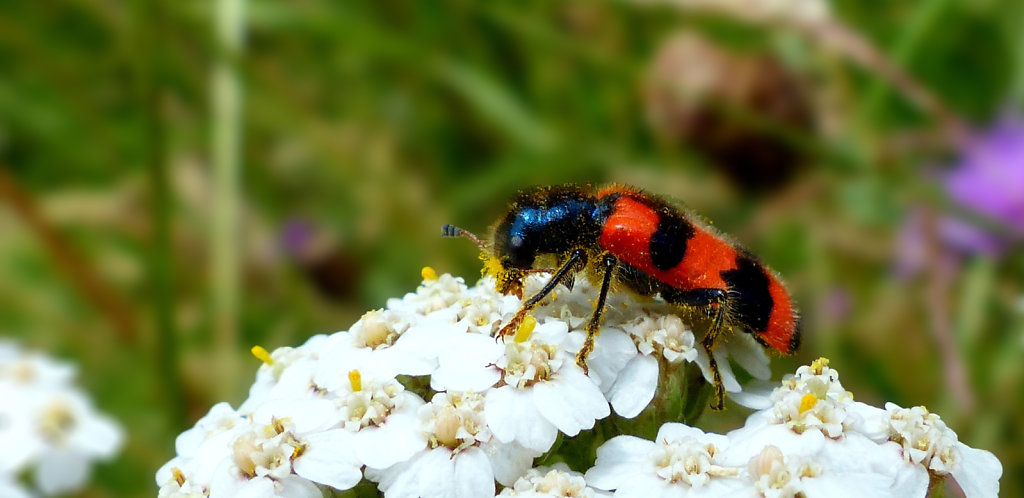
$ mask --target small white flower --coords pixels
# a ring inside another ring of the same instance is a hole
[[[445,274],[432,278],[425,278],[415,293],[409,293],[400,299],[388,299],[386,308],[400,312],[409,312],[421,315],[428,315],[449,308],[458,303],[464,298],[467,288],[462,278],[454,277],[449,274]]]
[[[237,496],[250,493],[270,493],[265,496],[321,496],[315,482],[342,490],[351,488],[361,480],[360,464],[356,459],[351,446],[351,434],[342,429],[332,429],[340,418],[330,400],[290,401],[270,402],[261,406],[252,414],[252,425],[239,433],[232,442],[230,458],[221,462],[210,484],[210,498]]]
[[[611,494],[596,490],[588,486],[582,474],[572,471],[563,463],[558,463],[551,467],[540,467],[531,469],[524,475],[516,480],[511,486],[504,488],[498,496],[512,496],[534,498],[554,497],[559,498],[585,498],[610,497]]]
[[[892,403],[887,403],[885,407],[889,422],[889,440],[899,446],[903,457],[906,461],[921,465],[931,473],[939,476],[952,475],[967,497],[979,497],[998,496],[998,481],[1002,473],[1002,467],[999,461],[989,452],[968,447],[959,441],[956,433],[949,429],[939,416],[920,406],[909,408],[902,408]]]
[[[592,428],[596,420],[610,414],[608,403],[597,386],[575,363],[574,357],[564,349],[569,330],[563,321],[551,321],[537,326],[528,337],[502,339],[497,343],[489,337],[470,334],[464,340],[465,347],[453,347],[451,353],[440,358],[439,369],[432,378],[432,388],[437,389],[465,389],[481,391],[486,389],[486,409],[488,423],[496,438],[505,443],[514,441],[530,449],[543,452],[551,447],[559,431],[573,437],[584,429]]]
[[[428,447],[407,460],[382,470],[368,468],[366,474],[369,479],[376,481],[386,497],[408,497],[425,496],[468,497],[493,496],[495,479],[507,485],[529,467],[533,457],[540,454],[512,445],[499,445],[493,440],[484,415],[484,397],[476,393],[437,393],[430,402],[418,409],[421,426],[428,439]]]
[[[354,354],[343,360],[324,362],[316,378],[326,390],[326,395],[333,399],[341,414],[340,427],[352,434],[351,444],[358,460],[369,467],[385,468],[407,459],[425,446],[426,441],[420,432],[417,412],[424,403],[417,395],[406,390],[389,370],[390,365],[375,365],[376,354],[366,350],[360,350],[360,354]]]
[[[843,388],[838,379],[838,372],[828,367],[828,361],[824,358],[814,361],[811,366],[801,366],[797,371],[796,375],[786,380],[771,394],[771,399],[774,403],[769,420],[772,423],[784,424],[798,434],[811,429],[819,430],[828,437],[835,439],[841,437],[846,429],[860,420],[851,416],[847,409],[853,402],[852,394]]]
[[[586,472],[586,481],[597,489],[615,490],[617,496],[698,496],[716,496],[736,486],[733,478],[739,474],[739,469],[722,466],[719,460],[722,451],[728,447],[729,441],[725,436],[705,433],[699,429],[676,423],[667,423],[662,426],[654,442],[631,436],[616,436],[598,448],[596,465]]]

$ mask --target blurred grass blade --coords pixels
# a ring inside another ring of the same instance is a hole
[[[481,117],[495,126],[519,145],[537,152],[549,151],[556,144],[555,136],[540,120],[530,114],[524,105],[518,101],[497,81],[471,67],[452,61],[440,63],[437,69],[442,80],[447,83],[475,109]]]

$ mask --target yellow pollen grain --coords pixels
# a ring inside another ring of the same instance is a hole
[[[829,358],[821,357],[811,363],[811,369],[815,375],[820,375],[825,367],[829,366]]]
[[[250,350],[252,355],[263,362],[269,366],[273,366],[275,363],[270,354],[266,349],[258,345],[254,345]]]
[[[530,315],[527,315],[515,334],[514,339],[515,342],[520,343],[524,342],[528,340],[537,323],[536,318]]]
[[[811,393],[806,393],[801,399],[799,409],[799,413],[801,414],[813,408],[817,403],[818,399],[815,395]]]
[[[438,276],[436,272],[433,268],[429,266],[422,267],[421,274],[423,281],[430,281],[437,280]]]
[[[362,391],[361,373],[357,370],[352,370],[348,373],[348,377],[353,391],[358,392]]]
[[[486,252],[480,254],[480,259],[484,261],[484,265],[481,271],[482,276],[491,275],[499,275],[503,272],[503,268],[499,260]]]

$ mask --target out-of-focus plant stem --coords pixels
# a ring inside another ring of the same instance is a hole
[[[228,399],[234,391],[236,371],[234,367],[238,345],[239,261],[239,205],[241,93],[237,67],[242,48],[243,30],[243,0],[218,0],[215,9],[215,32],[216,54],[212,74],[212,132],[213,206],[210,240],[213,322],[218,363],[224,367],[221,373],[224,382],[218,384],[230,392],[218,393]]]
[[[906,24],[906,28],[900,31],[897,39],[893,47],[889,52],[891,62],[895,65],[905,67],[912,58],[917,49],[921,45],[921,41],[944,11],[949,4],[949,0],[932,0],[932,1],[916,3],[914,13]],[[888,95],[888,90],[880,74],[875,74],[869,85],[860,109],[860,116],[864,123],[874,122]]]
[[[95,273],[92,266],[60,233],[44,216],[38,205],[29,193],[25,191],[9,173],[4,165],[0,164],[0,200],[9,205],[17,215],[33,233],[64,275],[85,299],[107,318],[116,334],[125,342],[134,342],[137,338],[134,315],[126,302]]]
[[[160,1],[146,2],[137,35],[140,39],[138,52],[140,95],[144,109],[146,156],[149,172],[151,240],[149,255],[149,270],[152,293],[156,343],[156,362],[160,371],[167,411],[171,423],[177,428],[185,425],[184,395],[180,375],[178,342],[173,313],[173,302],[171,224],[172,204],[166,151],[164,122],[161,110],[161,76],[163,25],[164,12]]]
[[[842,54],[871,72],[879,82],[887,82],[916,107],[936,120],[943,135],[953,143],[962,143],[967,137],[967,127],[960,117],[949,109],[944,103],[880,51],[859,33],[839,21],[809,23],[800,26],[809,37]]]

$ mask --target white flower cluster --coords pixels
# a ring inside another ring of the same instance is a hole
[[[0,496],[11,498],[26,498],[38,494],[49,495],[73,492],[82,488],[88,480],[93,461],[110,459],[120,450],[123,437],[121,428],[111,419],[97,412],[89,399],[73,383],[76,372],[72,365],[55,361],[41,354],[26,351],[13,343],[0,341],[0,449]],[[34,489],[27,487],[29,473]]]
[[[708,357],[672,307],[618,292],[612,296],[585,375],[573,358],[582,344],[594,290],[584,281],[540,305],[511,338],[491,337],[521,306],[518,298],[497,293],[490,278],[469,289],[458,279],[424,268],[424,282],[416,292],[388,302],[387,309],[367,313],[347,331],[314,337],[301,347],[252,351],[263,361],[248,399],[236,410],[223,402],[177,439],[177,455],[156,473],[160,497],[320,497],[325,489],[349,490],[361,482],[373,482],[386,498],[427,496],[470,497],[502,496],[557,497],[705,496],[768,497],[865,496],[924,497],[930,480],[952,476],[969,498],[996,496],[1002,467],[991,453],[966,447],[937,417],[921,408],[876,407],[854,402],[824,358],[800,369],[777,388],[760,394],[743,391],[729,365],[732,360],[757,379],[770,375],[765,351],[745,333],[727,334],[715,352],[727,390],[763,409],[751,415],[744,427],[721,436],[675,422],[662,425],[654,442],[623,434],[603,441],[593,467],[581,475],[562,464],[532,468],[536,458],[552,450],[560,434],[575,437],[615,411],[623,420],[635,417],[656,397],[658,379],[684,363],[697,364],[708,379]],[[534,293],[548,277],[532,275],[526,282],[526,295]]]
[[[574,437],[614,411],[624,418],[636,417],[654,398],[661,369],[692,362],[710,379],[707,355],[669,305],[616,293],[610,302],[585,375],[574,359],[585,338],[583,328],[593,311],[594,288],[580,280],[571,292],[555,294],[533,312],[514,336],[496,339],[492,335],[518,311],[520,299],[495,292],[492,278],[468,288],[460,279],[426,270],[418,291],[388,302],[386,309],[367,313],[347,331],[313,337],[304,346],[267,351],[254,347],[254,354],[264,360],[248,398],[237,410],[222,402],[176,440],[177,456],[157,471],[159,497],[321,496],[318,486],[347,490],[365,478],[376,483],[386,496],[495,496],[495,481],[506,487],[502,493],[516,495],[597,496],[580,475],[559,467],[531,471],[534,459],[550,450],[560,433]],[[729,355],[755,377],[768,378],[768,357],[747,333],[726,336],[715,352],[728,392],[742,391],[730,367]],[[532,274],[525,283],[527,296],[539,289],[549,276]]]

